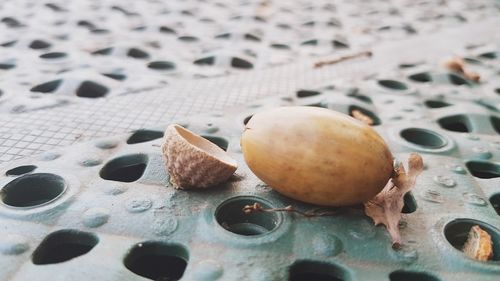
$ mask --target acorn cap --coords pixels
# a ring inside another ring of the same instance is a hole
[[[207,188],[224,182],[234,173],[237,168],[237,162],[232,158],[222,149],[208,140],[176,124],[172,124],[166,129],[162,149],[166,169],[170,176],[171,183],[177,188],[184,189]]]

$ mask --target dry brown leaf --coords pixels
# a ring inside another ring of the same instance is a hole
[[[404,205],[403,196],[415,186],[417,176],[423,171],[423,162],[422,158],[419,154],[413,153],[409,156],[408,163],[409,172],[406,172],[404,166],[401,164],[395,167],[393,178],[389,180],[383,190],[372,199],[364,204],[366,214],[373,219],[375,225],[384,224],[386,227],[391,237],[393,248],[399,248],[402,243],[398,225],[401,218],[401,212]]]
[[[466,69],[465,62],[462,58],[458,57],[455,57],[448,60],[444,63],[445,67],[466,77],[466,78],[475,82],[479,82],[480,78],[480,75],[476,72]]]
[[[477,225],[476,225],[471,228],[469,232],[468,237],[463,247],[463,252],[469,257],[479,261],[487,261],[493,258],[494,253],[493,252],[493,246],[491,236]]]
[[[351,111],[351,113],[352,117],[370,126],[372,126],[374,123],[373,119],[368,116],[359,110],[355,109]]]

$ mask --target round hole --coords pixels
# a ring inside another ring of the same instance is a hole
[[[496,94],[499,94],[500,96],[500,88],[495,88],[495,90],[494,90]]]
[[[248,125],[247,124],[253,116],[254,115],[250,115],[250,116],[245,117],[243,121],[244,125]]]
[[[486,179],[495,178],[500,177],[500,165],[496,164],[497,163],[478,161],[470,161],[466,163],[466,165],[471,174],[476,177]]]
[[[47,59],[53,59],[62,58],[67,56],[67,54],[62,52],[49,52],[51,53],[47,53],[40,55],[40,58]]]
[[[152,61],[154,62],[150,62],[147,66],[148,68],[156,70],[171,70],[175,69],[175,65],[173,62],[165,61]]]
[[[232,233],[244,236],[254,236],[266,234],[277,228],[281,221],[281,215],[274,212],[254,212],[247,214],[243,213],[243,208],[247,205],[252,205],[256,203],[260,204],[264,209],[273,208],[269,203],[259,198],[250,196],[244,196],[232,198],[222,203],[216,210],[215,215],[217,222],[224,228]]]
[[[182,246],[173,244],[169,244],[162,242],[144,242],[135,245],[128,253],[124,261],[125,267],[136,274],[152,280],[179,280],[183,275],[187,265],[188,259],[188,251]]]
[[[133,154],[119,157],[112,160],[105,164],[100,173],[101,178],[108,180],[123,182],[133,182],[139,179],[143,174],[146,168],[148,160],[148,156],[141,154]]]
[[[470,231],[473,226],[478,226],[485,231],[491,236],[493,247],[493,256],[491,261],[500,261],[500,231],[496,228],[490,225],[477,220],[471,219],[455,219],[447,224],[444,229],[444,234],[448,242],[456,249],[462,252],[462,250],[467,239]]]
[[[304,260],[295,262],[289,269],[289,281],[308,281],[312,280],[319,281],[336,281],[351,280],[351,277],[347,270],[335,264],[317,261]]]
[[[384,87],[389,89],[402,91],[408,89],[408,86],[404,83],[399,81],[393,80],[378,80],[378,84]]]
[[[64,262],[83,255],[91,251],[97,244],[100,240],[94,234],[75,230],[60,230],[49,235],[44,239],[34,252],[32,258],[33,263],[37,265],[54,264]]]
[[[31,207],[43,205],[54,200],[64,192],[66,188],[66,184],[63,178],[54,174],[44,173],[36,173],[34,174],[30,174],[19,177],[5,185],[0,192],[0,196],[4,204],[13,207]]]
[[[17,176],[29,173],[33,171],[37,168],[37,166],[31,165],[25,165],[23,166],[19,166],[9,170],[5,173],[8,176]]]
[[[135,132],[128,138],[126,143],[129,144],[134,144],[152,141],[153,140],[158,139],[163,137],[164,133],[160,131],[148,130],[144,129],[140,129]]]
[[[391,281],[439,281],[440,279],[428,273],[424,272],[409,271],[403,270],[398,270],[391,273],[390,272],[389,279]]]
[[[417,128],[409,128],[401,131],[400,134],[402,138],[411,143],[427,148],[433,149],[437,149],[445,146],[447,143],[446,139],[439,134],[434,132],[430,130]]]

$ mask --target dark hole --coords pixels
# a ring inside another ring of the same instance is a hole
[[[423,83],[431,82],[432,80],[432,78],[430,74],[426,72],[421,72],[423,73],[419,73],[411,75],[408,78],[413,81]]]
[[[13,40],[15,41],[9,41],[1,44],[0,46],[5,47],[11,47],[17,43],[17,40]]]
[[[336,265],[323,262],[309,261],[298,261],[293,264],[290,268],[289,273],[289,281],[338,281],[349,280],[350,277],[346,271],[340,267]]]
[[[101,178],[108,180],[123,182],[132,182],[138,180],[143,174],[147,165],[148,159],[147,155],[141,154],[132,154],[119,157],[112,160],[105,164],[100,173]]]
[[[232,198],[222,203],[217,209],[215,213],[216,221],[226,230],[239,235],[248,236],[252,236],[265,234],[271,231],[277,227],[281,221],[280,215],[276,213],[266,212],[255,212],[248,214],[243,213],[243,208],[247,205],[251,205],[255,203],[261,204],[263,208],[273,208],[270,204],[256,197],[246,196]]]
[[[215,57],[213,56],[209,56],[211,57],[207,57],[196,60],[192,63],[199,65],[213,65],[215,61]]]
[[[111,32],[107,29],[101,28],[93,28],[95,29],[91,29],[90,32],[94,34],[103,34]]]
[[[159,30],[161,31],[159,32],[171,34],[176,34],[176,31],[173,29],[169,27],[165,26],[161,26]]]
[[[456,115],[447,117],[438,120],[439,125],[444,129],[451,131],[458,132],[471,132],[471,128],[470,121],[468,117],[464,115]]]
[[[483,53],[478,56],[479,57],[485,59],[496,59],[497,57],[497,56],[496,52],[485,52],[487,53]]]
[[[338,40],[334,40],[333,39],[332,44],[335,48],[349,48],[349,45],[345,42]]]
[[[296,92],[297,97],[301,98],[314,96],[322,94],[318,91],[310,90],[300,90]]]
[[[219,147],[225,151],[227,151],[228,143],[229,142],[225,139],[220,137],[210,136],[201,136],[203,137],[211,142],[215,144]]]
[[[364,108],[358,106],[354,106],[354,105],[348,108],[349,115],[353,117],[353,113],[352,112],[356,110],[360,111],[361,113],[369,117],[373,122],[372,126],[380,125],[381,123],[381,122],[377,115],[370,111]]]
[[[390,281],[441,281],[438,278],[428,273],[422,272],[407,271],[399,270],[398,270],[393,272],[389,275]]]
[[[386,88],[388,88],[394,90],[407,90],[408,88],[408,86],[402,82],[394,80],[378,80],[378,84]]]
[[[153,61],[155,62],[150,62],[147,66],[152,69],[159,70],[171,70],[175,69],[175,65],[173,62],[163,61]]]
[[[423,63],[401,63],[403,64],[399,64],[399,68],[405,69],[410,68],[412,68],[422,64]]]
[[[480,178],[487,179],[500,177],[500,165],[494,163],[488,162],[474,161],[470,161],[466,163],[466,165],[470,173],[474,176]]]
[[[75,230],[61,230],[50,234],[44,239],[34,252],[32,258],[33,263],[37,265],[52,264],[64,262],[83,255],[91,251],[97,244],[100,240],[93,234]]]
[[[0,63],[0,70],[8,70],[14,68],[16,65],[15,64],[7,63]]]
[[[365,95],[360,95],[362,94],[354,93],[356,94],[352,94],[348,95],[348,96],[356,99],[366,103],[372,104],[372,99],[369,97]]]
[[[500,95],[500,88],[497,88],[493,91],[495,91],[495,93]]]
[[[187,266],[188,258],[188,251],[183,247],[179,245],[169,244],[162,242],[144,242],[136,245],[129,251],[124,261],[125,267],[136,274],[152,280],[163,281],[175,281],[181,279]]]
[[[469,82],[464,78],[456,74],[451,73],[449,74],[448,75],[449,81],[454,85],[460,86],[461,85],[469,84]]]
[[[277,44],[271,44],[270,46],[271,48],[283,50],[289,49],[291,48],[287,45],[285,44],[281,44],[275,43]]]
[[[490,202],[498,215],[500,215],[500,193],[498,193],[490,197]]]
[[[250,115],[250,116],[245,117],[243,121],[243,122],[245,126],[250,120],[253,116],[254,115]]]
[[[231,33],[224,33],[222,34],[216,35],[215,38],[218,39],[229,39],[231,37]]]
[[[97,27],[94,24],[89,21],[85,20],[81,20],[76,23],[78,24],[76,25],[85,27],[89,29],[94,29]]]
[[[63,178],[54,174],[44,173],[36,173],[22,176],[13,180],[3,187],[3,188],[0,192],[1,198],[4,204],[15,207],[31,207],[44,204],[53,200],[63,193],[66,187],[66,184]]]
[[[495,116],[491,116],[490,119],[490,121],[493,127],[498,134],[500,134],[500,118],[499,118]],[[495,110],[496,112],[496,107]]]
[[[144,51],[141,50],[137,48],[130,48],[128,52],[127,51],[127,56],[139,59],[144,59],[149,57],[149,54]]]
[[[52,45],[42,40],[33,40],[29,46],[29,47],[33,49],[42,49],[47,48],[51,46]]]
[[[126,75],[122,74],[112,73],[102,73],[102,75],[106,76],[115,80],[117,80],[121,81],[126,79]]]
[[[191,43],[192,42],[197,42],[199,39],[197,37],[191,36],[182,36],[178,37],[178,40],[185,42]]]
[[[14,18],[10,17],[5,17],[3,18],[2,18],[1,22],[5,23],[8,27],[13,28],[21,27],[24,25],[21,22]]]
[[[30,89],[30,91],[34,92],[49,93],[53,92],[61,85],[62,81],[63,80],[55,80],[40,84]]]
[[[46,3],[45,6],[49,8],[55,12],[62,12],[67,11],[63,8],[62,8],[59,6],[53,3]]]
[[[430,108],[440,108],[450,106],[452,105],[443,101],[435,100],[427,100],[426,102],[425,100],[425,105]]]
[[[111,53],[113,49],[112,47],[108,47],[110,48],[106,48],[102,49],[92,52],[92,54],[97,55],[107,55],[111,54]]]
[[[447,142],[446,139],[437,133],[430,130],[417,128],[409,128],[401,131],[400,134],[402,138],[409,142],[426,148],[437,149],[445,146]]]
[[[47,59],[55,59],[62,58],[67,56],[67,54],[63,52],[49,52],[51,53],[47,53],[40,55],[40,58]]]
[[[411,192],[409,192],[404,195],[404,205],[402,210],[403,211],[401,212],[406,214],[415,212],[417,208],[417,204],[415,199]]]
[[[253,64],[245,60],[241,59],[237,57],[233,57],[231,61],[231,66],[235,67],[236,68],[245,69],[249,69],[253,68]]]
[[[32,172],[33,171],[38,167],[34,165],[25,165],[23,166],[19,166],[9,170],[5,173],[8,176],[17,176]]]
[[[466,63],[470,64],[474,64],[479,65],[483,63],[479,60],[469,57],[463,57],[463,59]]]
[[[127,144],[133,144],[146,142],[161,138],[163,137],[164,133],[160,131],[146,130],[138,130],[132,134],[127,140]]]
[[[305,45],[314,46],[318,44],[318,40],[316,39],[310,39],[312,40],[308,40],[301,43],[301,45]]]
[[[83,81],[78,89],[77,88],[76,94],[78,97],[91,98],[96,98],[103,97],[107,94],[109,90],[105,87],[101,85],[91,81],[84,81],[84,83]]]
[[[447,224],[444,229],[444,233],[447,240],[456,250],[462,251],[464,245],[468,237],[470,230],[473,226],[478,226],[485,231],[491,236],[493,247],[493,254],[492,261],[500,261],[500,234],[498,230],[494,227],[490,225],[477,220],[471,219],[455,219]]]
[[[248,33],[244,35],[244,38],[249,41],[260,42],[261,40],[258,36],[251,34]]]

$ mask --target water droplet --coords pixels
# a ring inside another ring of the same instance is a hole
[[[315,254],[329,257],[334,256],[340,253],[342,249],[342,243],[340,239],[334,235],[328,234],[320,234],[313,238],[312,243],[313,248]]]
[[[127,187],[123,186],[104,186],[102,189],[105,194],[110,195],[118,195],[124,193],[127,189]]]
[[[102,161],[100,159],[96,158],[89,158],[91,159],[86,159],[79,162],[80,165],[85,167],[89,167],[96,166],[102,163]]]
[[[349,230],[349,234],[354,238],[362,240],[371,238],[375,236],[375,228],[372,223],[366,220],[356,220],[358,221],[352,223],[350,228]]]
[[[162,236],[166,236],[171,234],[176,230],[178,225],[178,221],[174,218],[170,217],[158,217],[160,218],[156,218],[152,225],[152,229],[155,234]]]
[[[481,139],[480,138],[480,137],[476,135],[472,134],[468,134],[466,137],[467,139],[476,141]]]
[[[211,260],[201,260],[196,266],[194,270],[194,272],[195,280],[200,281],[213,281],[218,279],[223,273],[223,268],[217,261]]]
[[[28,239],[23,236],[14,234],[8,234],[6,235],[2,235],[0,238],[0,253],[4,254],[5,255],[18,255],[23,253],[29,249],[29,244]]]
[[[488,159],[492,157],[492,153],[486,148],[481,146],[476,146],[472,148],[472,150],[476,155],[478,158],[483,159]]]
[[[108,209],[99,207],[94,207],[96,208],[91,208],[84,212],[82,219],[84,225],[88,227],[93,228],[98,227],[104,224],[108,221],[110,215],[110,211]]]
[[[446,164],[447,169],[448,169],[453,172],[459,174],[465,174],[466,172],[466,171],[461,165],[457,164],[448,164],[447,166]]]
[[[485,206],[487,205],[486,200],[479,196],[479,195],[472,193],[465,192],[463,195],[465,202],[466,202],[473,205],[481,206]]]
[[[447,176],[438,175],[434,177],[433,178],[434,181],[442,186],[450,188],[456,186],[456,182],[452,178]]]
[[[406,264],[409,264],[415,262],[418,258],[418,251],[414,247],[407,245],[403,244],[399,249],[395,250],[390,247],[388,249],[389,253],[397,260]]]
[[[114,140],[102,140],[104,141],[100,141],[95,144],[96,147],[102,149],[110,149],[115,148],[118,144],[118,142]]]
[[[422,200],[423,199],[430,202],[436,203],[440,203],[444,202],[444,201],[441,194],[437,191],[433,190],[426,190],[422,196]]]
[[[138,213],[143,212],[151,208],[152,206],[152,202],[150,199],[144,198],[132,198],[134,199],[129,199],[126,203],[126,210],[132,213]]]

